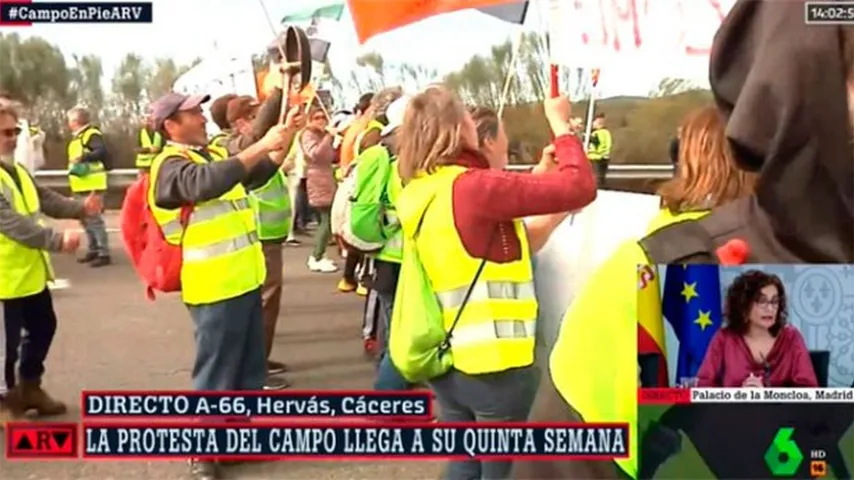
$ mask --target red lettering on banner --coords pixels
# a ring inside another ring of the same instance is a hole
[[[706,32],[712,24],[716,27],[725,17],[735,0],[574,0],[569,7],[561,11],[560,15],[573,19],[568,23],[576,29],[571,35],[578,35],[581,45],[600,48],[616,53],[642,52],[645,48],[659,49],[665,47],[673,53],[681,52],[688,56],[705,56],[709,54],[714,30]],[[567,0],[550,0],[555,3]]]
[[[705,7],[711,7],[715,14],[719,23],[723,21],[726,16],[726,13],[722,4],[721,0],[708,0],[705,2],[698,2],[695,0],[690,0],[691,5],[700,8],[705,8],[698,5],[705,5]],[[706,55],[710,54],[711,48],[711,40],[706,45],[699,47],[686,43],[684,48],[687,55]],[[680,3],[680,8],[682,4],[685,0],[682,0]]]

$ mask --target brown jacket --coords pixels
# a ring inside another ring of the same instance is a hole
[[[333,164],[335,157],[335,152],[332,144],[333,138],[324,131],[319,131],[306,128],[300,136],[300,145],[305,156],[306,168],[306,181],[309,204],[313,207],[331,207],[337,188],[337,183],[334,176]]]

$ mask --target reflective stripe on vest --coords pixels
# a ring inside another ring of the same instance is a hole
[[[261,240],[277,240],[287,237],[290,232],[291,224],[291,205],[286,176],[282,170],[278,170],[268,181],[265,185],[249,193],[253,201],[258,227],[258,235]]]
[[[224,132],[220,132],[212,137],[209,142],[208,146],[210,146],[222,148],[226,148],[225,141],[228,137],[230,135]]]
[[[478,281],[473,288],[469,301],[510,300],[536,300],[535,291],[533,282],[516,283],[512,282],[484,281]],[[462,306],[466,294],[469,288],[469,285],[452,290],[441,292],[436,292],[437,298],[444,309],[456,309]]]
[[[218,198],[195,205],[186,222],[186,229],[180,226],[180,209],[167,210],[157,207],[154,195],[160,168],[166,159],[180,157],[199,164],[205,164],[211,161],[197,151],[170,144],[152,162],[148,200],[153,215],[170,245],[182,245],[183,263],[181,272],[182,298],[185,303],[192,305],[210,304],[236,297],[257,289],[262,285],[266,274],[263,255],[256,228],[254,211],[246,190],[240,183]],[[216,149],[207,148],[207,154],[215,161],[223,159]]]
[[[0,301],[26,297],[40,293],[46,288],[48,281],[53,279],[53,271],[48,252],[28,247],[0,233],[0,295]],[[16,164],[0,169],[0,194],[19,215],[30,218],[38,224],[43,226],[47,223],[40,211],[39,197],[33,179],[23,166]],[[5,168],[14,168],[20,183],[19,187]]]
[[[81,192],[98,191],[102,191],[107,189],[107,173],[104,164],[100,162],[86,162],[89,169],[88,174],[81,176],[73,175],[69,175],[69,183],[71,191],[75,193]],[[90,151],[85,146],[89,141],[93,135],[101,135],[101,132],[95,127],[89,126],[72,138],[67,147],[68,164],[69,170],[75,162],[71,161],[79,158]]]
[[[538,307],[534,289],[532,265],[526,231],[521,219],[513,222],[514,231],[520,243],[522,257],[518,260],[504,263],[487,262],[449,340],[455,369],[471,375],[499,372],[514,368],[532,365],[534,360],[535,330]],[[466,293],[482,260],[469,255],[463,244],[455,225],[452,201],[452,185],[457,176],[467,169],[461,167],[449,166],[439,168],[436,172],[416,178],[403,189],[396,203],[398,212],[408,231],[415,231],[414,225],[405,222],[422,222],[416,241],[416,250],[441,308],[445,329],[449,330],[460,310]]]
[[[160,133],[155,131],[153,135],[149,135],[147,128],[141,128],[139,135],[139,143],[141,148],[145,148],[160,147],[162,144],[162,138]],[[135,164],[136,168],[150,168],[152,161],[156,155],[156,153],[140,153],[136,155]]]

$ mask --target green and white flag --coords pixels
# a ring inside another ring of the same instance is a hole
[[[342,1],[332,1],[312,8],[292,12],[284,15],[280,21],[283,26],[291,25],[303,28],[310,41],[311,57],[316,62],[324,62],[330,46],[331,29],[335,27],[344,13],[345,5]]]

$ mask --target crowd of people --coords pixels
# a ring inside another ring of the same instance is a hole
[[[630,423],[636,420],[636,346],[635,332],[637,267],[671,263],[718,263],[738,240],[740,263],[809,262],[854,263],[854,202],[849,99],[854,95],[854,35],[847,29],[805,27],[802,6],[739,1],[716,36],[710,67],[715,105],[691,113],[680,126],[676,176],[660,188],[661,209],[644,238],[625,243],[589,278],[564,315],[546,372],[534,366],[538,306],[532,259],[566,217],[594,202],[607,170],[612,140],[601,116],[596,118],[586,151],[566,97],[546,99],[543,110],[553,137],[532,172],[507,171],[508,138],[499,115],[484,106],[466,106],[454,92],[438,83],[409,96],[399,86],[363,96],[354,109],[330,115],[322,103],[293,104],[288,85],[265,92],[262,100],[235,95],[212,99],[209,114],[222,132],[209,139],[203,107],[212,98],[169,93],[151,103],[140,134],[137,162],[151,216],[167,244],[182,247],[181,296],[195,327],[194,389],[203,390],[254,390],[287,388],[286,365],[270,357],[282,296],[283,246],[300,244],[295,234],[314,228],[313,248],[305,262],[309,271],[326,274],[341,270],[326,252],[337,246],[345,260],[338,290],[366,294],[365,346],[378,355],[376,390],[404,390],[420,384],[432,389],[440,407],[439,422],[577,421]],[[81,242],[76,233],[49,228],[43,217],[80,219],[85,228],[88,250],[79,260],[97,268],[110,264],[110,251],[101,211],[110,159],[103,138],[83,107],[68,111],[70,199],[38,186],[27,169],[13,160],[22,118],[14,101],[0,98],[0,288],[6,336],[3,421],[21,417],[27,409],[54,416],[67,409],[41,388],[44,365],[57,324],[50,293],[50,253],[74,253]],[[635,441],[631,456],[614,462],[559,461],[451,461],[444,478],[611,478],[637,475]],[[190,472],[198,479],[218,478],[220,463],[194,459]],[[593,349],[612,352],[613,362],[592,361]],[[791,110],[809,120],[791,118]]]

